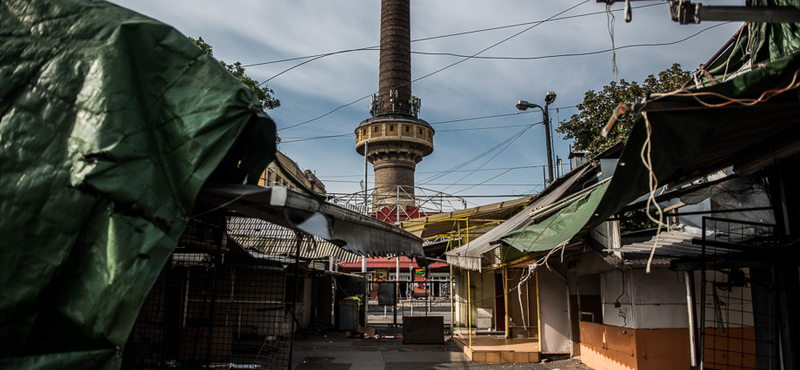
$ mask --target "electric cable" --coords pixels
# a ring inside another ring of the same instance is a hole
[[[370,51],[381,50],[379,45],[341,50],[331,52],[298,57],[294,57],[270,61],[247,64],[243,64],[242,67],[247,68],[293,61],[309,59],[317,60],[324,57],[361,51]],[[532,24],[546,22],[541,20],[533,21],[501,26],[497,26],[475,30],[459,32],[416,39],[412,39],[411,44],[415,43],[440,39],[486,32],[527,26]],[[551,19],[550,21],[558,21],[597,15],[605,14],[605,11],[598,11],[569,16],[559,17]],[[656,4],[652,4],[635,7],[632,9],[640,9],[662,5],[666,3],[660,3]],[[299,66],[300,65],[296,65],[280,73],[281,74]],[[624,9],[617,9],[611,11],[621,11]],[[300,64],[306,64],[305,62]]]
[[[468,177],[474,174],[475,170],[480,169],[487,164],[493,160],[504,151],[528,130],[537,124],[531,124],[523,130],[510,141],[500,150],[493,156],[487,160],[476,169],[470,172],[457,181],[456,183],[459,183]],[[446,190],[453,186],[452,185],[442,189],[442,191]],[[466,189],[459,191],[460,192],[466,190]]]
[[[540,123],[535,123],[530,125],[530,127],[524,129],[512,135],[500,143],[478,155],[449,169],[444,171],[437,175],[428,177],[418,182],[422,185],[429,182],[433,181],[446,175],[452,172],[452,171],[460,169],[476,161],[485,156],[504,145],[511,140],[515,140],[531,127]]]
[[[572,6],[541,22],[530,26],[510,36],[483,49],[469,57],[466,57],[458,61],[424,75],[400,86],[393,86],[395,89],[411,83],[416,82],[439,73],[473,58],[473,57],[481,54],[514,38],[554,18],[590,1],[591,0],[585,0]],[[279,131],[296,127],[321,119],[341,109],[355,104],[374,95],[374,93],[372,93],[356,100],[340,106],[329,112],[315,118],[302,122],[279,129],[277,130]]]
[[[556,54],[543,56],[525,57],[490,57],[472,56],[450,53],[435,53],[411,52],[415,54],[436,55],[448,55],[456,57],[474,59],[503,60],[519,60],[523,61],[549,59],[554,58],[573,57],[595,55],[610,52],[614,50],[619,50],[631,48],[652,47],[657,47],[670,46],[685,42],[709,30],[729,24],[734,22],[723,22],[705,28],[691,35],[675,41],[659,43],[650,43],[626,45],[609,49],[588,52],[572,53]],[[278,130],[288,129],[309,123],[325,117],[341,109],[354,104],[373,95],[374,93],[363,97],[353,102],[338,107],[332,111],[313,119],[279,129]]]

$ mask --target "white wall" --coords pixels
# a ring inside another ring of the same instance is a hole
[[[706,325],[713,326],[709,323],[717,321],[717,325],[750,326],[754,325],[753,317],[752,292],[750,287],[734,287],[730,290],[715,288],[709,283],[706,287],[707,302],[706,305]],[[697,320],[700,321],[701,287],[701,275],[699,271],[695,271],[695,288]],[[729,276],[721,272],[707,271],[707,280],[711,281],[726,282]],[[716,289],[716,293],[719,304],[715,305],[712,298],[714,294],[713,289]],[[719,311],[715,311],[715,307],[719,307]],[[749,270],[745,270],[749,275]]]
[[[550,271],[546,268],[540,268],[538,271],[539,296],[541,320],[541,331],[542,335],[541,346],[543,353],[555,353],[566,354],[570,353],[570,330],[568,306],[568,288],[566,280],[556,272]]]
[[[603,309],[603,324],[640,329],[671,328],[684,328],[688,327],[685,284],[682,273],[663,269],[655,269],[648,274],[644,269],[634,270],[614,270],[601,274],[601,285]],[[614,307],[618,301],[621,307]]]
[[[468,319],[467,305],[468,301],[472,303],[471,324],[474,327],[477,323],[477,307],[484,307],[494,309],[494,299],[488,299],[494,296],[494,274],[489,272],[480,273],[473,271],[462,270],[462,272],[454,276],[455,285],[455,307],[456,325],[466,326]],[[470,294],[467,289],[467,273],[469,273],[469,283],[474,289]]]

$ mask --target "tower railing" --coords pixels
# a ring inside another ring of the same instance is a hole
[[[373,188],[354,193],[336,195],[329,197],[329,201],[340,206],[371,216],[385,216],[382,218],[390,219],[394,221],[420,217],[427,215],[466,209],[467,205],[467,199],[440,191],[426,188],[403,185],[394,187],[390,190],[383,187],[379,190]],[[414,206],[408,206],[409,202]]]

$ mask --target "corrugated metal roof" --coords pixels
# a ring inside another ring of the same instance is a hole
[[[227,224],[228,233],[231,238],[247,250],[254,250],[265,255],[280,256],[294,256],[297,250],[297,236],[294,230],[256,218],[235,216],[229,218]],[[343,261],[353,262],[358,260],[358,255],[345,251],[334,244],[316,236],[307,236],[301,241],[299,257],[303,259],[314,259],[327,258],[331,256]]]
[[[444,235],[453,231],[456,227],[456,221],[461,220],[461,228],[467,227],[464,220],[469,219],[469,226],[472,228],[486,224],[499,223],[506,219],[511,215],[524,208],[535,196],[531,196],[523,198],[489,204],[456,211],[442,213],[401,222],[400,227],[422,238],[426,238]]]
[[[659,233],[658,242],[653,261],[653,265],[669,265],[673,259],[684,257],[699,257],[702,253],[702,246],[699,244],[702,238],[700,235],[678,230],[670,230]],[[650,256],[650,252],[655,244],[656,235],[651,235],[644,237],[640,235],[628,236],[623,235],[621,248],[606,249],[607,252],[622,252],[623,260],[628,264],[646,264]],[[708,247],[708,252],[712,252],[716,255],[724,255],[737,252],[736,250],[720,247]]]
[[[329,241],[347,251],[365,256],[384,256],[405,255],[423,257],[422,240],[412,234],[392,225],[387,224],[375,219],[324,201],[312,195],[281,187],[261,187],[249,185],[217,184],[206,184],[200,194],[201,199],[218,206],[234,210],[243,215],[258,218],[281,226],[303,231]]]

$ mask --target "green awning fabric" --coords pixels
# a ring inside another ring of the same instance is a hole
[[[743,68],[748,69],[755,64],[780,58],[800,51],[800,24],[790,23],[746,23],[738,35],[734,35],[731,43],[713,60],[704,67],[715,78],[725,77],[738,71]],[[749,7],[767,7],[800,6],[800,0],[747,0],[745,4]]]
[[[765,166],[778,159],[778,147],[800,147],[800,104],[796,87],[753,105],[730,104],[719,106],[709,106],[699,103],[695,98],[701,99],[708,104],[719,104],[731,101],[707,93],[713,93],[734,99],[756,99],[769,90],[779,90],[800,81],[800,58],[793,55],[772,61],[724,83],[698,90],[690,90],[695,96],[671,95],[649,99],[641,110],[646,113],[652,129],[651,138],[651,154],[653,169],[659,185],[679,184],[730,166],[767,160]],[[642,162],[641,152],[647,138],[647,129],[644,117],[639,117],[634,126],[605,195],[592,218],[583,231],[596,227],[629,203],[649,192],[648,171]]]
[[[240,183],[253,181],[274,156],[275,125],[262,110],[253,92],[173,28],[106,2],[86,0],[0,0],[0,231],[0,369],[119,369],[124,345],[145,297],[178,241],[198,192],[207,179]]]
[[[793,55],[772,61],[727,82],[699,90],[689,90],[694,96],[677,94],[653,97],[644,103],[641,111],[646,112],[651,128],[650,138],[652,166],[659,185],[679,184],[730,166],[761,162],[768,166],[770,160],[778,160],[781,152],[778,148],[800,148],[800,105],[796,87],[753,105],[730,104],[709,106],[729,102],[718,95],[734,99],[757,99],[767,90],[777,91],[800,81],[800,58]],[[648,136],[646,120],[641,115],[635,124],[610,182],[537,224],[502,237],[502,242],[520,250],[529,252],[549,250],[599,225],[631,202],[649,192],[649,172],[641,160],[641,153]],[[705,105],[695,99],[702,99]]]
[[[532,252],[550,250],[572,239],[588,221],[607,189],[609,182],[605,182],[581,197],[571,202],[552,215],[538,223],[505,235],[501,240],[505,244],[509,245],[521,251]]]

